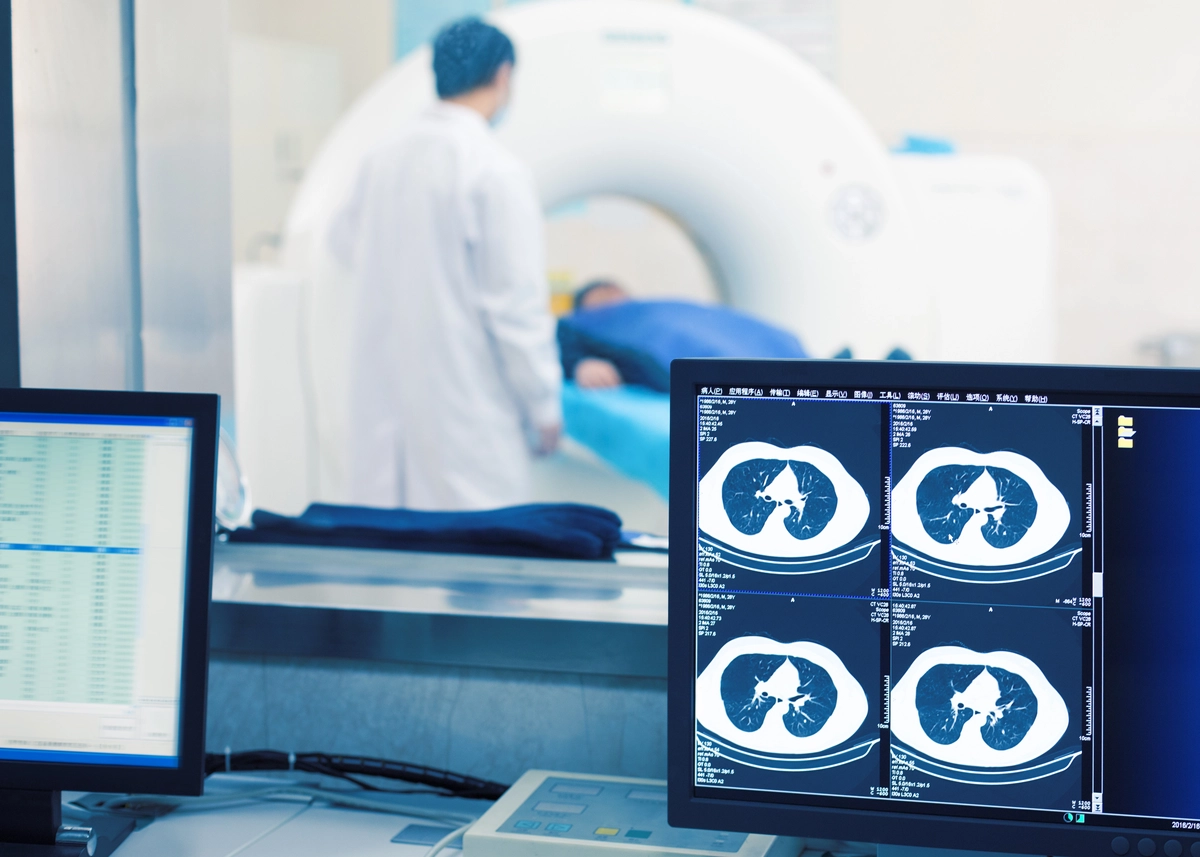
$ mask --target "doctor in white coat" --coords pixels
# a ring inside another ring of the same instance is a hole
[[[350,199],[336,218],[331,238],[335,253],[353,269],[358,284],[351,363],[349,470],[352,502],[365,505],[446,510],[489,509],[528,501],[532,456],[554,451],[561,431],[561,376],[546,278],[542,215],[530,172],[496,141],[491,128],[508,103],[515,52],[507,35],[478,19],[468,18],[449,25],[435,39],[433,65],[440,99],[366,160]]]

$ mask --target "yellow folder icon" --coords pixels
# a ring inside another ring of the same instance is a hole
[[[1133,448],[1134,443],[1132,438],[1118,438],[1117,444],[1119,448]]]
[[[1126,416],[1118,416],[1118,427],[1133,427],[1133,418]]]

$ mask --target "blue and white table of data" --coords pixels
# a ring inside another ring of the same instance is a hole
[[[96,417],[63,418],[0,413],[0,754],[0,759],[59,760],[66,754],[90,754],[82,760],[119,762],[174,757],[177,733],[186,526],[192,428],[178,420],[124,420],[108,424]]]

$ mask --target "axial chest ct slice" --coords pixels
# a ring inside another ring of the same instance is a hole
[[[921,653],[897,684],[891,693],[891,724],[894,737],[913,749],[942,762],[975,767],[994,768],[1024,764],[1050,751],[1064,735],[1069,724],[1069,712],[1062,697],[1032,660],[1012,652],[1000,651],[981,653],[959,646],[940,646]]]
[[[836,707],[838,694],[835,684],[827,671],[809,660],[794,656],[746,654],[735,658],[726,668],[721,677],[721,695],[729,720],[742,731],[753,732],[761,728],[772,709],[782,705],[782,719],[785,730],[798,737],[808,737],[821,729],[832,715]]]
[[[804,540],[818,536],[833,518],[837,507],[836,491],[830,478],[808,462],[771,459],[750,459],[731,468],[722,485],[722,502],[729,521],[740,532],[749,536],[759,534],[774,511],[787,506],[783,526],[795,539]]]
[[[1065,498],[1031,458],[1012,452],[979,453],[962,447],[943,447],[923,453],[896,485],[892,495],[893,533],[898,542],[927,556],[956,565],[994,567],[1021,563],[1052,550],[1070,527],[1071,513]]]
[[[740,637],[725,644],[697,679],[696,711],[699,724],[717,736],[741,748],[779,754],[801,754],[818,753],[835,747],[853,736],[865,720],[869,708],[864,690],[831,649],[809,641],[782,643],[766,637]]]
[[[927,534],[940,543],[952,544],[960,539],[966,526],[978,516],[981,522],[980,532],[984,540],[995,549],[1012,547],[1025,535],[1036,519],[1038,504],[1029,483],[1015,474],[1002,468],[965,465],[943,465],[928,472],[918,486],[916,493],[917,512]]]
[[[784,558],[818,556],[845,546],[858,536],[870,515],[870,502],[865,492],[834,455],[815,446],[781,447],[761,442],[746,442],[727,449],[702,479],[699,488],[699,527],[704,533],[736,549],[762,556]]]
[[[1027,734],[1037,716],[1037,699],[1027,682],[1017,674],[995,666],[955,664],[938,664],[924,674],[917,683],[916,702],[921,727],[932,740],[945,746],[959,741],[964,726],[978,716],[985,717],[979,734],[986,745],[996,750],[1007,750],[1016,746]]]

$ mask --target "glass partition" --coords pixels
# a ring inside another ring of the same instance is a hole
[[[598,277],[619,280],[636,299],[661,297],[738,310],[798,336],[816,357],[832,357],[870,321],[874,295],[910,295],[916,322],[883,333],[921,359],[993,359],[1125,364],[1182,361],[1180,347],[1200,334],[1200,304],[1189,285],[1200,271],[1189,215],[1199,194],[1200,13],[1188,3],[1162,3],[1133,15],[1118,4],[959,3],[828,0],[637,0],[600,6],[625,15],[561,52],[533,48],[519,17],[558,0],[182,0],[14,0],[12,44],[21,357],[26,385],[214,390],[224,394],[226,419],[260,506],[295,513],[312,500],[355,501],[345,486],[345,409],[355,285],[306,226],[329,221],[346,196],[311,188],[347,187],[365,151],[430,94],[427,43],[443,23],[466,14],[493,15],[519,42],[514,111],[497,134],[537,175],[546,236],[545,270],[554,313],[567,313],[574,289]],[[535,497],[599,502],[617,509],[634,527],[661,529],[666,493],[655,486],[653,442],[617,423],[608,435],[624,438],[638,462],[598,447],[570,416],[587,397],[569,401],[565,440],[557,455],[536,463]],[[591,126],[521,125],[520,104],[552,96],[562,117],[594,102]],[[688,55],[676,14],[704,20],[714,46]],[[661,188],[680,160],[706,158],[690,187]],[[647,146],[641,132],[675,120],[684,106],[699,118]],[[742,51],[775,72],[740,78],[729,58]],[[402,68],[410,83],[393,113],[378,106]],[[562,93],[553,86],[571,74],[585,83]],[[744,141],[743,149],[718,149],[723,138]],[[855,346],[854,357],[885,354]]]

